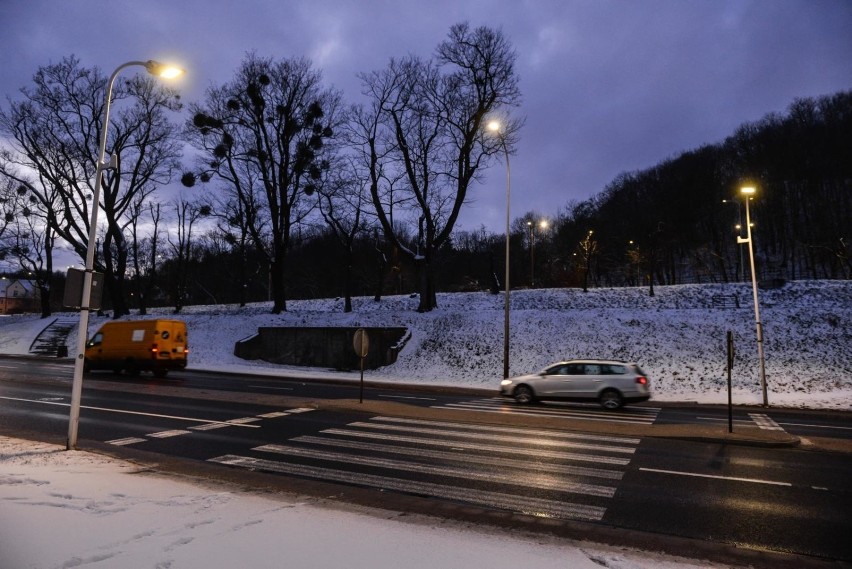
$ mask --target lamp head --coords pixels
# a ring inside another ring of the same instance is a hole
[[[500,122],[496,120],[491,120],[486,125],[488,129],[489,130],[493,132],[498,133],[501,131],[502,126]]]
[[[183,70],[175,66],[161,63],[153,60],[150,60],[145,63],[145,68],[150,74],[158,76],[165,79],[172,79],[184,74]]]
[[[756,188],[753,186],[742,186],[740,190],[743,195],[752,195],[756,193]]]

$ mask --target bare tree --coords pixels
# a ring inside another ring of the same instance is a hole
[[[270,265],[274,314],[286,310],[287,251],[291,243],[291,229],[306,218],[316,204],[315,200],[304,198],[313,194],[329,166],[328,156],[333,152],[332,138],[337,125],[341,94],[331,89],[323,88],[321,74],[305,59],[271,60],[249,53],[231,83],[209,90],[203,105],[193,106],[193,118],[187,129],[192,143],[206,154],[201,174],[184,174],[184,185],[193,186],[197,177],[204,181],[216,176],[225,182],[224,188],[235,201],[239,213],[246,216],[245,223],[255,247],[264,254]]]
[[[588,284],[592,269],[592,261],[598,253],[598,242],[594,237],[594,230],[589,230],[584,239],[579,242],[577,246],[577,253],[581,260],[583,268],[583,292],[588,292]]]
[[[18,185],[14,180],[6,178],[0,193],[0,203],[2,203],[3,217],[0,223],[0,258],[18,266],[23,272],[27,273],[38,289],[41,303],[41,315],[44,319],[52,314],[50,302],[53,277],[53,252],[56,235],[46,223],[47,212],[40,209],[38,200],[30,194],[25,186]]]
[[[332,180],[325,184],[319,194],[319,208],[321,215],[339,242],[344,252],[344,276],[343,280],[344,312],[352,312],[351,281],[353,257],[353,246],[358,235],[367,229],[363,221],[365,207],[369,201],[367,183],[360,181],[366,178],[355,176],[355,164],[350,160],[346,160],[334,171]]]
[[[137,199],[131,206],[132,210],[130,226],[131,243],[130,250],[130,260],[133,270],[139,314],[145,316],[155,286],[159,256],[160,236],[161,205],[157,203],[148,203],[141,199]],[[140,234],[140,222],[142,214],[148,212],[150,230],[147,235]]]
[[[12,246],[12,241],[8,230],[10,226],[14,221],[16,213],[15,184],[13,180],[0,176],[0,261],[5,261]]]
[[[418,267],[420,272],[420,311],[429,311],[437,305],[432,271],[435,254],[450,237],[462,206],[468,198],[468,190],[492,155],[502,151],[511,152],[521,121],[506,118],[501,138],[489,137],[483,130],[484,123],[495,113],[506,111],[520,103],[518,79],[514,69],[516,55],[503,33],[484,27],[472,29],[465,23],[452,26],[446,40],[438,46],[434,61],[426,61],[413,56],[391,61],[385,70],[360,75],[370,104],[354,113],[353,140],[360,148],[369,176],[372,201],[386,238]],[[394,221],[391,209],[394,205],[403,206],[403,224]],[[414,242],[403,240],[405,226],[417,227]],[[403,180],[398,189],[387,182]],[[391,191],[404,195],[403,199],[392,195]]]
[[[200,202],[193,202],[180,198],[174,202],[174,210],[176,217],[176,226],[174,232],[174,239],[170,234],[167,239],[172,251],[173,276],[172,291],[174,306],[174,313],[179,314],[188,295],[188,281],[190,269],[190,264],[193,259],[194,251],[193,231],[197,222],[204,217],[210,215],[210,207]]]
[[[6,136],[9,146],[0,153],[0,172],[26,187],[49,214],[46,221],[59,238],[66,242],[83,260],[86,256],[98,148],[100,140],[107,79],[97,68],[85,69],[73,55],[57,64],[40,68],[33,77],[34,87],[21,89],[23,100],[10,102],[10,109],[0,111],[0,132]],[[157,85],[153,80],[140,76],[118,81],[113,93],[117,111],[110,122],[107,152],[117,157],[117,168],[105,172],[100,205],[104,212],[101,257],[96,260],[96,267],[105,273],[116,317],[128,313],[124,292],[124,281],[129,257],[125,231],[132,202],[143,199],[169,180],[180,155],[180,148],[176,140],[176,126],[169,121],[168,113],[182,108],[176,92]]]

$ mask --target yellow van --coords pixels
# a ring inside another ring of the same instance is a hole
[[[132,376],[138,375],[141,370],[151,371],[157,377],[165,377],[169,370],[180,370],[186,367],[188,354],[187,331],[185,322],[177,320],[152,319],[132,321],[111,321],[104,324],[86,344],[84,370],[110,369],[117,373],[123,371]]]

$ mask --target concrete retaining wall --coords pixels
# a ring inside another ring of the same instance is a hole
[[[255,335],[236,342],[234,354],[238,357],[251,360],[258,359],[272,363],[311,367],[324,367],[339,370],[351,370],[360,369],[360,359],[356,356],[353,346],[356,327],[261,327]],[[410,333],[404,328],[364,327],[369,337],[369,351],[364,360],[364,369],[374,369],[395,363],[398,354],[410,337]]]

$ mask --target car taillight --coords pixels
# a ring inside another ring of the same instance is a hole
[[[637,384],[646,385],[648,384],[648,381],[646,377],[642,376],[638,376],[635,381]]]
[[[153,344],[151,348],[151,353],[153,358],[156,358],[158,354],[159,351],[158,346],[157,344]]]

